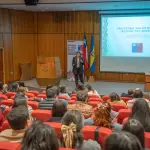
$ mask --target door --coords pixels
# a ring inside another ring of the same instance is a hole
[[[0,48],[0,81],[4,82],[3,81],[3,49]]]

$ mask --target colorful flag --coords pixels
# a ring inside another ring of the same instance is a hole
[[[84,39],[83,44],[82,54],[84,61],[84,70],[87,70],[88,68],[88,57],[87,44],[86,35],[84,35]]]
[[[143,43],[132,43],[132,53],[142,53],[143,51]]]
[[[95,57],[94,44],[94,36],[92,34],[91,39],[91,43],[90,56],[90,68],[91,72],[94,72],[95,70]]]

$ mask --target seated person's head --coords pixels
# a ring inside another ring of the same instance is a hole
[[[19,107],[14,108],[8,113],[7,117],[6,117],[10,126],[13,130],[20,130],[25,129],[25,128],[27,125],[27,121],[29,116],[27,107],[23,106],[19,106]]]
[[[133,89],[129,89],[128,91],[128,95],[133,96],[134,92],[134,90]]]
[[[136,136],[139,140],[143,148],[145,148],[145,140],[144,133],[144,129],[141,123],[137,120],[133,119],[129,119],[124,125],[122,130],[128,132],[129,132]]]
[[[61,100],[56,100],[54,104],[53,103],[52,112],[52,117],[63,117],[64,115],[67,111],[67,107],[63,101]]]
[[[109,95],[111,102],[115,101],[119,101],[120,99],[119,95],[116,93],[114,92]]]
[[[135,135],[131,134],[132,133],[121,131],[123,132],[115,132],[108,136],[105,142],[104,149],[105,150],[142,150],[142,147],[138,139]]]
[[[52,89],[54,89],[56,93],[56,96],[58,96],[60,92],[60,87],[58,86],[53,86]]]
[[[48,86],[47,84],[46,91],[54,86],[50,84]]]
[[[88,98],[88,94],[87,91],[78,91],[77,94],[77,101],[86,102]]]
[[[150,100],[150,95],[146,93],[144,93],[143,96],[144,99]]]
[[[104,103],[99,103],[97,109],[95,111],[94,125],[104,127],[111,128],[111,114],[110,116],[111,110],[111,105],[107,102],[102,102]]]
[[[73,92],[72,90],[72,94],[75,94],[78,93],[74,90]]]
[[[58,150],[59,148],[59,146],[57,138],[54,130],[51,126],[47,125],[44,124],[39,121],[35,121],[26,131],[22,142],[22,146],[21,150]]]
[[[85,86],[85,87],[88,92],[91,91],[93,91],[92,86],[88,84]]]
[[[47,99],[48,98],[56,98],[56,90],[53,88],[49,88],[46,92]]]
[[[83,83],[79,83],[77,87],[77,91],[80,91],[85,90],[85,87]]]
[[[16,82],[15,82],[11,84],[10,90],[13,92],[18,92],[19,86],[20,85]]]
[[[16,97],[14,100],[12,107],[13,108],[21,106],[25,106],[27,109],[27,101],[25,97]]]
[[[136,89],[133,96],[135,98],[143,98],[143,93],[141,89]]]
[[[26,90],[25,87],[21,86],[19,87],[17,92],[20,92],[25,94]]]
[[[58,88],[60,88],[60,93],[66,93],[67,92],[66,87],[65,85],[62,85]]]
[[[61,132],[62,136],[62,141],[61,141],[64,147],[69,148],[77,148],[77,149],[81,147],[83,143],[83,137],[81,133],[81,129],[83,128],[84,124],[84,118],[80,111],[76,110],[70,110],[66,112],[62,120]],[[68,129],[69,127],[69,131]]]

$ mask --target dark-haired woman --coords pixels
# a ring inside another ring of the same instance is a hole
[[[40,122],[41,121],[37,121],[35,122],[29,127],[25,133],[22,143],[22,147],[21,150],[58,150],[59,148],[59,146],[57,138],[55,132],[53,128]]]
[[[131,119],[135,119],[137,120],[143,125],[145,132],[150,132],[150,109],[148,103],[144,100],[146,99],[141,98],[139,99],[137,99],[132,108],[132,112],[129,118],[129,120]]]
[[[69,148],[83,150],[101,150],[100,145],[95,141],[89,140],[87,141],[83,140],[83,137],[81,131],[84,125],[84,118],[80,111],[76,110],[71,110],[67,111],[62,120],[61,133],[62,134],[61,141],[62,146],[66,148]]]

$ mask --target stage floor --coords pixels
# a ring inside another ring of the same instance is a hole
[[[107,95],[111,93],[111,92],[115,92],[119,94],[119,95],[124,92],[125,92],[129,91],[127,90],[131,88],[132,89],[138,88],[142,89],[143,92],[144,90],[144,83],[127,83],[111,82],[105,82],[97,81],[93,83],[91,82],[86,82],[85,85],[88,84],[93,85],[91,86],[99,92],[97,93],[100,93],[102,95]],[[75,88],[75,84],[74,82],[70,82],[66,80],[61,80],[61,84],[65,84],[66,85],[69,92],[73,91]],[[150,94],[150,92],[145,92],[148,93]]]

